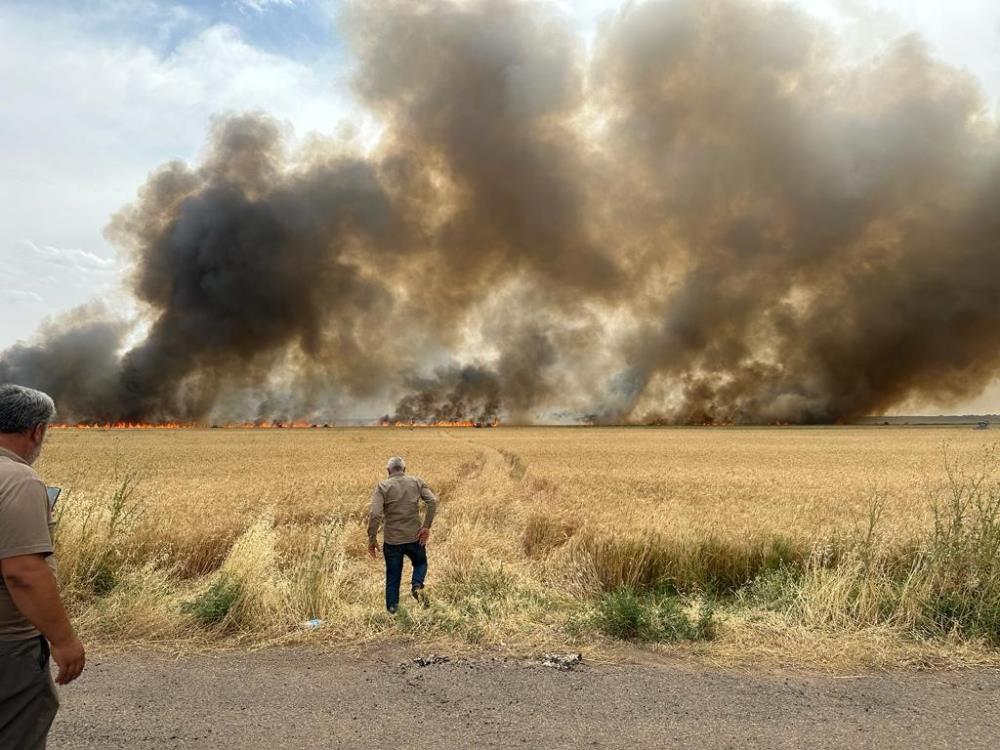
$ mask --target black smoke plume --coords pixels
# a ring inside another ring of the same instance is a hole
[[[72,420],[330,419],[366,404],[397,402],[393,416],[403,420],[542,420],[554,413],[590,414],[604,422],[828,422],[881,412],[905,402],[940,402],[975,396],[996,376],[1000,359],[1000,135],[974,79],[932,57],[919,38],[905,36],[869,60],[846,63],[824,28],[790,5],[742,0],[674,0],[628,3],[604,19],[591,49],[557,7],[499,0],[349,4],[340,25],[357,59],[355,94],[384,126],[378,145],[368,154],[333,138],[293,150],[279,125],[260,113],[219,118],[201,165],[170,164],[158,169],[108,229],[131,263],[130,291],[142,305],[141,343],[122,352],[128,326],[93,309],[47,325],[35,341],[0,354],[0,379],[44,387]]]
[[[478,423],[492,423],[498,419],[500,406],[500,382],[496,374],[484,368],[468,365],[467,366],[443,369],[437,372],[434,378],[416,380],[409,384],[413,391],[400,401],[394,416],[383,418],[386,423],[474,421]]]

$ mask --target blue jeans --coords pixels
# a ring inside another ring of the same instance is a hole
[[[417,541],[405,544],[383,544],[383,551],[386,567],[386,607],[391,612],[398,608],[401,581],[404,561],[404,556],[410,559],[413,568],[411,587],[423,586],[428,566],[426,552],[426,548]]]

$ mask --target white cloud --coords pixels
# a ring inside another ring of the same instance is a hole
[[[59,248],[51,245],[39,246],[29,240],[22,240],[19,244],[35,255],[39,259],[48,263],[67,268],[79,273],[112,272],[118,269],[119,265],[115,259],[102,257],[84,250],[67,248]]]
[[[296,0],[237,0],[237,4],[242,7],[258,12],[265,10],[270,6],[292,7],[298,4]]]
[[[235,27],[224,25],[197,27],[191,12],[157,3],[124,4],[107,2],[86,11],[63,12],[22,6],[0,7],[0,97],[5,115],[0,119],[0,259],[6,270],[4,281],[16,275],[19,286],[39,295],[46,304],[31,309],[0,307],[0,351],[47,316],[89,301],[99,284],[94,276],[79,270],[108,272],[99,277],[102,290],[116,278],[116,252],[102,234],[112,214],[131,201],[151,170],[169,159],[197,159],[213,115],[228,111],[263,110],[290,124],[298,135],[334,131],[343,120],[357,120],[345,91],[343,70],[326,60],[309,65],[250,46]],[[155,33],[109,36],[103,29],[133,12],[142,24],[155,23]]]
[[[0,289],[0,301],[6,302],[19,303],[29,302],[38,303],[43,303],[43,298],[37,293],[32,291],[19,289]]]
[[[4,348],[14,341],[29,338],[42,319],[51,314],[60,312],[96,298],[122,298],[117,292],[120,285],[121,265],[117,257],[106,257],[86,250],[39,244],[27,239],[22,239],[9,244],[0,245],[0,266],[5,269],[3,280],[4,286],[0,288],[0,304],[3,314],[0,318],[0,333],[5,336]]]

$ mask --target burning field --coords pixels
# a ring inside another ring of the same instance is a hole
[[[793,664],[840,668],[901,664],[997,663],[1000,643],[1000,475],[988,432],[962,428],[530,428],[496,429],[239,429],[59,430],[52,433],[38,469],[49,484],[63,486],[55,536],[63,590],[76,625],[94,643],[164,643],[175,649],[294,642],[341,644],[416,637],[425,646],[521,650],[618,649],[625,643],[704,654],[714,661]],[[402,455],[442,498],[430,546],[430,609],[409,608],[395,619],[383,613],[384,568],[366,557],[366,510],[370,492],[390,454]]]
[[[69,430],[163,430],[196,429],[206,427],[196,422],[109,422],[105,423],[95,422],[77,422],[73,423],[57,422],[50,425],[50,429],[58,431]],[[375,423],[380,427],[407,428],[490,428],[498,426],[497,420],[484,422],[464,420],[444,421],[425,421],[393,419],[387,416],[382,418]],[[303,421],[289,422],[261,420],[253,422],[244,422],[209,425],[213,429],[327,429],[336,426],[328,423],[322,425]]]
[[[909,404],[954,402],[981,393],[1000,365],[1000,211],[1000,153],[996,122],[974,79],[932,56],[920,39],[907,35],[869,59],[851,58],[828,29],[790,4],[727,0],[669,0],[628,3],[604,19],[590,44],[555,4],[494,0],[347,3],[339,26],[353,63],[352,93],[378,131],[377,138],[331,122],[329,135],[297,139],[264,112],[219,115],[198,163],[173,162],[154,168],[133,202],[111,218],[106,232],[129,263],[126,291],[139,313],[125,320],[98,302],[51,321],[31,339],[0,353],[0,379],[40,388],[54,395],[65,422],[94,424],[332,424],[348,417],[386,415],[386,423],[647,422],[697,424],[832,423]]]

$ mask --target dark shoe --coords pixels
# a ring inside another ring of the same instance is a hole
[[[414,599],[418,601],[422,608],[429,608],[429,600],[423,585],[412,587],[412,595]]]
[[[388,613],[391,615],[396,615],[399,608],[393,607],[389,608],[387,608]]]

